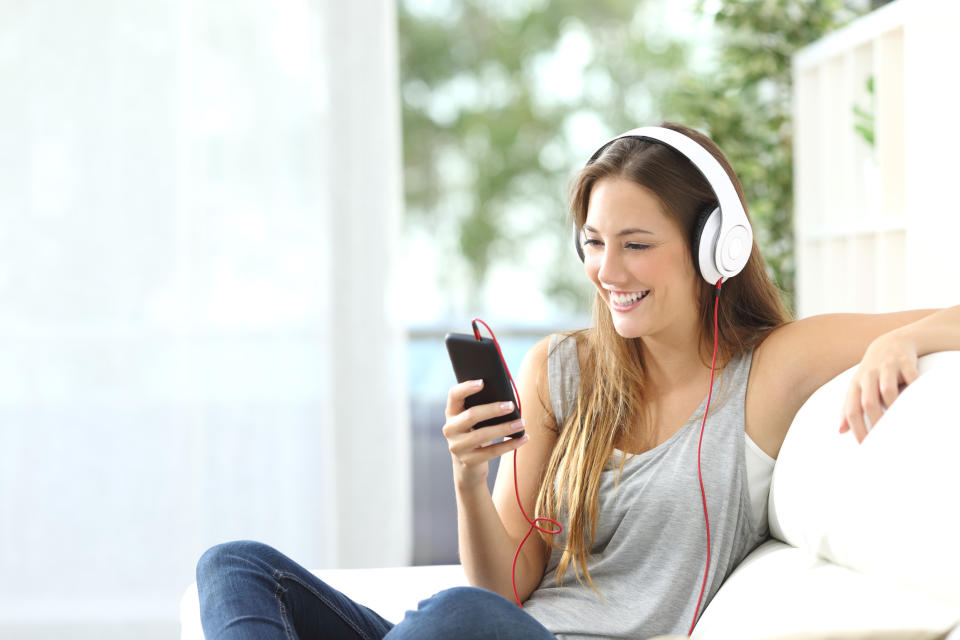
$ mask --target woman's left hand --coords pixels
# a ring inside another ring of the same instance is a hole
[[[904,387],[918,378],[918,356],[915,344],[900,332],[895,330],[878,337],[869,345],[848,389],[843,408],[843,416],[839,432],[852,431],[858,442],[862,442],[871,428],[877,424],[886,409],[890,407]]]

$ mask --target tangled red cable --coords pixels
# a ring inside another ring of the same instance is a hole
[[[517,605],[522,608],[516,584],[516,567],[520,552],[524,544],[535,529],[547,534],[555,535],[562,531],[562,526],[554,519],[543,517],[532,519],[526,513],[519,495],[518,480],[517,452],[516,448],[513,452],[514,460],[514,484],[517,503],[524,518],[530,524],[530,528],[518,546],[513,559],[511,574],[513,590]],[[484,326],[490,334],[513,389],[518,414],[522,417],[522,410],[519,393],[493,331],[486,323],[478,318],[473,318],[472,325],[475,337],[480,341],[481,337],[477,326],[478,322]],[[543,529],[536,522],[549,522],[557,527],[553,530]]]

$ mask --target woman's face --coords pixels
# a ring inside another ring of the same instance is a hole
[[[606,177],[597,181],[592,188],[581,239],[583,245],[585,270],[609,308],[617,333],[626,338],[651,337],[689,339],[689,333],[696,330],[699,275],[694,272],[688,244],[680,227],[663,213],[659,201],[648,189],[622,177]]]

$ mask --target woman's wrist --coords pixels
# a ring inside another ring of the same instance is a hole
[[[938,351],[960,349],[960,306],[940,310],[912,323],[900,327],[890,332],[891,337],[911,346],[919,356]]]
[[[455,491],[458,497],[469,501],[492,496],[487,485],[487,478],[460,478],[454,477],[454,485]]]
[[[920,355],[920,340],[923,332],[922,327],[918,330],[915,326],[916,322],[899,327],[879,336],[877,340],[894,342],[910,349]]]

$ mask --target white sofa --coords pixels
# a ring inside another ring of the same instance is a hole
[[[728,579],[703,614],[693,635],[706,640],[769,638],[791,633],[866,630],[946,630],[960,623],[960,412],[960,351],[931,354],[920,359],[920,378],[907,388],[861,445],[850,434],[838,435],[840,409],[853,368],[822,387],[800,409],[784,443],[774,471],[769,501],[769,516],[772,538],[750,554]],[[396,622],[421,599],[447,587],[467,584],[458,565],[318,571],[320,577]],[[181,598],[181,640],[202,640],[195,584]],[[949,640],[960,640],[960,631],[953,631]]]

